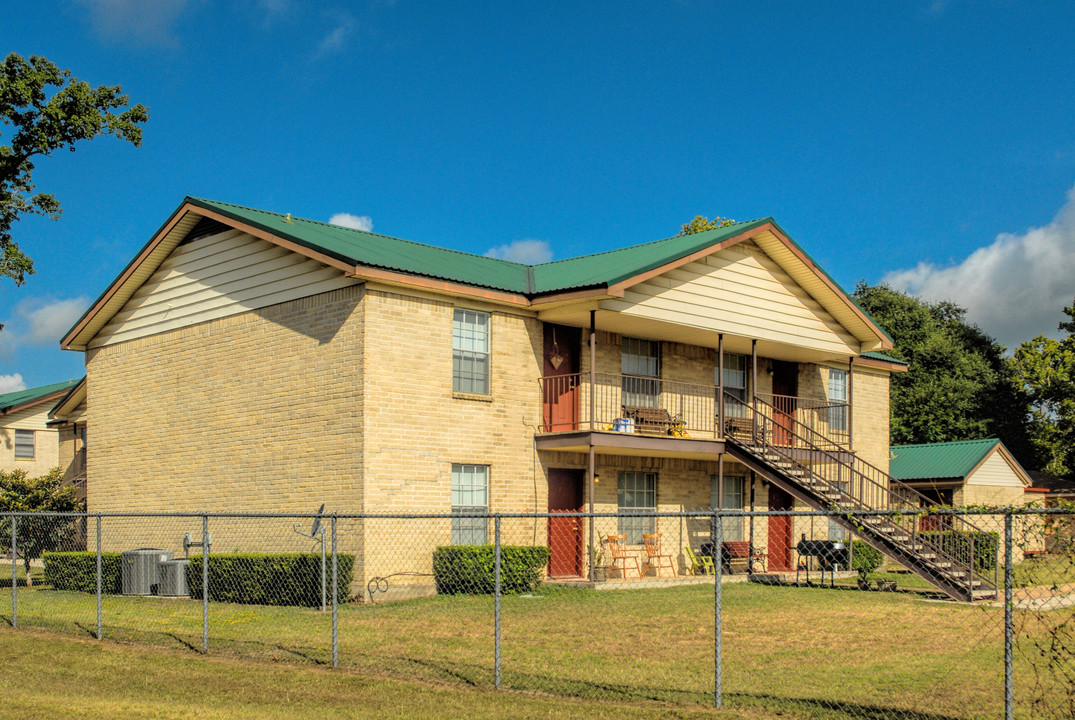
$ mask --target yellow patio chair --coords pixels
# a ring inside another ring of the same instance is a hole
[[[690,570],[691,574],[706,574],[710,575],[715,574],[713,559],[711,557],[703,555],[696,555],[689,546],[685,546],[684,549],[687,557],[691,564]]]

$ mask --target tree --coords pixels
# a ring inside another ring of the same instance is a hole
[[[696,215],[693,220],[682,225],[678,236],[688,235],[708,230],[721,228],[736,224],[736,220],[720,217],[715,217],[711,222],[706,216]]]
[[[35,156],[48,156],[61,149],[74,151],[76,142],[108,133],[139,146],[142,136],[141,124],[148,120],[148,110],[140,103],[118,113],[112,112],[128,106],[129,99],[119,86],[101,86],[94,88],[42,57],[32,56],[27,60],[14,52],[6,57],[0,70],[0,122],[15,129],[9,144],[0,146],[0,278],[9,277],[18,285],[24,284],[26,275],[34,273],[32,260],[20,250],[11,233],[13,223],[26,214],[43,215],[55,220],[61,216],[60,204],[52,194],[34,192],[32,176]]]
[[[72,486],[64,484],[64,473],[57,467],[45,475],[37,478],[29,478],[25,470],[0,471],[0,512],[77,512],[83,510],[81,503],[76,499],[75,490]],[[77,535],[76,521],[61,517],[45,517],[39,518],[19,517],[16,531],[17,552],[23,556],[27,585],[32,584],[30,578],[30,560],[40,557],[43,552],[66,547]],[[3,518],[3,523],[0,527],[0,543],[11,548],[11,518]]]
[[[1030,430],[1032,441],[1045,458],[1044,471],[1056,475],[1066,475],[1075,472],[1075,303],[1063,310],[1070,320],[1059,323],[1059,329],[1068,332],[1067,336],[1058,341],[1040,334],[1032,340],[1023,343],[1012,358],[1012,365],[1017,379],[1029,393],[1031,413]]]
[[[1020,462],[1032,469],[1039,467],[1039,456],[1027,433],[1028,398],[1004,354],[1006,349],[979,328],[966,322],[965,309],[951,302],[927,303],[884,285],[872,286],[860,283],[853,297],[894,339],[894,347],[888,354],[911,363],[909,372],[893,375],[891,391],[891,443],[911,444],[999,437]]]

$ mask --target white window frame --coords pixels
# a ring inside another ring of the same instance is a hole
[[[658,476],[656,472],[634,471],[619,471],[617,485],[618,533],[626,536],[625,541],[627,545],[642,545],[644,534],[652,534],[656,532],[656,519],[654,514],[657,508],[656,500]]]
[[[452,545],[488,545],[488,518],[483,516],[488,513],[489,503],[489,466],[472,464],[452,464],[451,510],[452,514],[451,527]]]
[[[711,509],[740,510],[746,510],[748,480],[747,476],[736,474],[724,474],[724,484],[723,503],[717,504],[719,479],[717,475],[711,475],[711,494],[710,501]],[[727,517],[722,519],[724,541],[743,541],[747,539],[744,517]]]
[[[725,353],[723,363],[723,383],[721,383],[719,363],[714,372],[715,379],[718,387],[722,385],[725,392],[741,401],[743,405],[733,402],[725,402],[725,417],[745,417],[747,413],[749,382],[750,356],[738,354]]]
[[[623,405],[631,407],[660,408],[660,377],[661,369],[660,342],[628,337],[623,337],[621,343],[622,400]]]
[[[828,387],[828,399],[830,403],[844,403],[843,406],[836,407],[831,405],[828,409],[828,422],[830,431],[847,432],[848,430],[848,386],[849,376],[847,370],[833,368],[829,368]]]
[[[490,357],[491,313],[463,308],[455,308],[453,315],[453,392],[478,395],[490,395]]]
[[[36,457],[36,431],[32,429],[20,429],[16,428],[14,431],[14,459],[19,460],[34,460]]]

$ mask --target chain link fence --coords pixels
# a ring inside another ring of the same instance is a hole
[[[1075,508],[939,511],[913,516],[884,516],[889,532],[957,533],[949,519],[970,514],[981,531],[975,537],[949,536],[946,547],[962,548],[970,570],[959,576],[957,559],[934,558],[911,571],[877,550],[878,513],[748,512],[467,514],[445,515],[8,514],[0,516],[0,544],[10,565],[10,607],[0,615],[12,628],[42,628],[79,635],[257,658],[349,667],[368,674],[631,702],[753,707],[794,717],[891,718],[1069,718],[1075,716]],[[975,602],[955,601],[936,584],[954,577],[975,591]]]

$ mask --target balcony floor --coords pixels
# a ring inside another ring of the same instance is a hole
[[[722,439],[702,439],[615,432],[579,430],[563,432],[537,434],[536,439],[538,450],[587,453],[592,442],[596,454],[607,455],[624,455],[715,460],[717,455],[724,452],[724,443]]]

